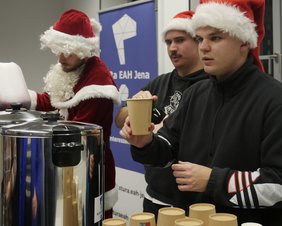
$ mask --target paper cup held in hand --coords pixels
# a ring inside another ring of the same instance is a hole
[[[148,129],[151,123],[152,111],[152,107],[153,101],[151,98],[141,99],[136,99],[132,98],[134,99],[128,99],[127,101],[128,113],[133,136],[134,135],[145,135],[150,133]]]

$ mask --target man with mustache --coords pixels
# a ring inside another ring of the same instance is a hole
[[[282,225],[282,138],[282,84],[278,81],[263,72],[263,68],[259,58],[259,47],[264,35],[264,14],[265,4],[264,0],[202,0],[192,19],[192,24],[199,44],[198,48],[200,57],[204,65],[204,70],[210,75],[210,79],[199,82],[188,89],[185,93],[178,109],[166,119],[158,133],[140,136],[132,136],[128,117],[120,133],[131,145],[131,152],[134,160],[146,164],[157,166],[166,166],[172,163],[171,167],[175,178],[175,183],[172,188],[175,194],[173,204],[187,210],[188,206],[194,203],[205,202],[214,203],[217,212],[228,212],[237,215],[239,225],[245,222],[255,222],[269,226],[275,226]],[[153,131],[153,123],[149,129]]]
[[[155,102],[155,106],[153,118],[156,125],[155,132],[162,126],[162,117],[170,115],[177,109],[182,98],[182,93],[189,87],[200,80],[208,78],[203,71],[203,66],[199,58],[196,41],[194,39],[194,33],[192,32],[191,19],[194,13],[193,11],[185,11],[179,13],[168,23],[163,32],[163,38],[166,44],[168,54],[175,68],[172,72],[161,75],[148,83],[141,91],[134,95],[134,97],[145,98],[154,96],[155,98],[159,98]],[[145,198],[143,204],[143,210],[146,212],[151,212],[158,216],[158,211],[160,208],[172,205],[173,195],[170,186],[175,181],[170,168],[158,168],[147,166],[145,166],[145,177],[147,184]],[[127,107],[122,107],[116,117],[116,123],[117,127],[121,128],[127,115]],[[163,112],[163,116],[160,112]],[[155,118],[155,114],[158,116]]]

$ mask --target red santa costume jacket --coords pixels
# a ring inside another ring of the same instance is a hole
[[[31,102],[32,108],[40,111],[51,111],[57,109],[61,112],[59,113],[64,116],[66,120],[85,122],[99,125],[103,127],[103,133],[104,141],[108,143],[111,132],[111,128],[113,117],[113,104],[120,104],[120,100],[119,93],[116,87],[113,79],[109,71],[103,62],[97,57],[95,56],[88,59],[87,63],[83,67],[83,68],[75,72],[63,72],[59,63],[52,67],[45,79],[46,84],[44,93],[36,93],[32,91],[30,93],[32,101]],[[117,190],[115,186],[115,165],[112,153],[109,147],[106,144],[105,153],[105,210],[111,209],[117,201]]]

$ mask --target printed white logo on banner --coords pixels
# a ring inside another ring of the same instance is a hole
[[[122,101],[126,101],[128,99],[129,95],[129,90],[126,84],[121,84],[120,88],[119,86],[119,90],[120,96]]]
[[[114,35],[115,42],[118,54],[120,64],[123,65],[125,64],[125,52],[124,41],[135,36],[136,36],[136,22],[130,17],[126,14],[125,14],[115,23],[112,26],[112,28]]]

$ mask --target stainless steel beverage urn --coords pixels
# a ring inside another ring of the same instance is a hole
[[[1,225],[6,226],[101,226],[104,215],[104,173],[103,134],[102,127],[97,125],[78,122],[64,121],[59,120],[59,115],[56,113],[46,113],[41,115],[42,120],[33,120],[15,124],[1,126],[2,147],[1,156],[3,162],[2,167],[3,173],[1,183],[2,190],[1,197],[2,202]]]
[[[27,111],[26,109],[22,108],[22,104],[20,103],[11,103],[10,108],[5,110],[6,111],[0,111],[0,180],[1,184],[0,189],[0,197],[1,195],[0,204],[0,222],[2,222],[2,207],[3,205],[2,200],[3,194],[2,196],[2,191],[3,185],[2,187],[3,179],[3,146],[2,127],[7,125],[11,126],[12,125],[16,125],[24,122],[28,122],[36,120],[42,120],[42,118],[40,118],[41,112],[35,111]]]

